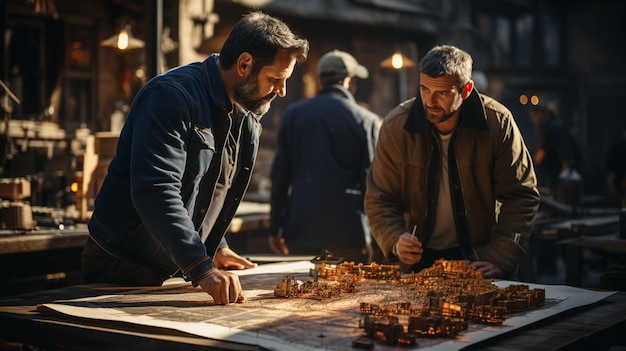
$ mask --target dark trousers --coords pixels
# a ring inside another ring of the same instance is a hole
[[[156,271],[148,266],[125,260],[120,259],[110,254],[103,249],[89,237],[85,244],[82,256],[82,272],[85,283],[110,283],[123,285],[156,286],[162,285],[163,281],[170,277],[163,277]]]

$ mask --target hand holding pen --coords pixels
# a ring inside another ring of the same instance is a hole
[[[413,264],[417,263],[421,260],[423,251],[422,244],[416,236],[417,226],[416,224],[413,229],[412,233],[406,232],[401,235],[396,243],[395,248],[395,252],[396,256],[400,259],[400,261],[406,264]]]

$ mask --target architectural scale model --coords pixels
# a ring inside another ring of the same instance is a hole
[[[363,318],[358,324],[369,338],[381,340],[391,345],[416,345],[416,337],[441,337],[452,338],[468,328],[468,322],[495,325],[503,324],[508,314],[534,309],[545,303],[545,289],[530,289],[526,284],[517,284],[502,288],[495,285],[492,280],[484,279],[480,272],[469,266],[469,260],[446,260],[440,259],[427,269],[402,277],[400,265],[360,264],[345,262],[337,265],[323,264],[312,270],[313,281],[301,281],[289,276],[284,277],[276,286],[274,293],[275,297],[296,298],[309,298],[321,300],[336,297],[342,293],[353,293],[357,291],[360,282],[365,280],[388,281],[390,285],[385,285],[385,289],[393,289],[395,285],[410,288],[404,300],[379,304],[364,302],[359,303]],[[368,348],[368,344],[360,340],[353,347]]]

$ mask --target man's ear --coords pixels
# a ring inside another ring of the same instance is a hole
[[[239,56],[236,64],[237,70],[238,75],[241,77],[246,77],[252,71],[253,59],[252,55],[248,52],[244,52]]]
[[[462,91],[462,99],[467,99],[473,90],[474,84],[473,80],[470,80],[463,86]]]

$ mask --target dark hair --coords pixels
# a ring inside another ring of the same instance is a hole
[[[233,28],[229,36],[225,42],[220,53],[220,65],[225,69],[231,68],[236,62],[238,58],[242,53],[247,52],[251,54],[254,59],[253,70],[258,70],[262,67],[272,64],[279,50],[285,50],[296,55],[297,62],[303,62],[307,58],[309,47],[308,41],[295,35],[285,23],[280,20],[259,11],[253,11],[243,17]]]
[[[434,47],[424,56],[420,62],[420,71],[429,76],[435,78],[443,76],[454,76],[457,80],[459,88],[471,80],[472,66],[473,60],[470,54],[452,45],[439,45]]]
[[[319,75],[319,78],[321,83],[323,87],[325,87],[337,84],[341,85],[343,81],[347,76],[345,76],[337,77],[337,73],[333,72],[329,72],[331,73],[323,73]]]

